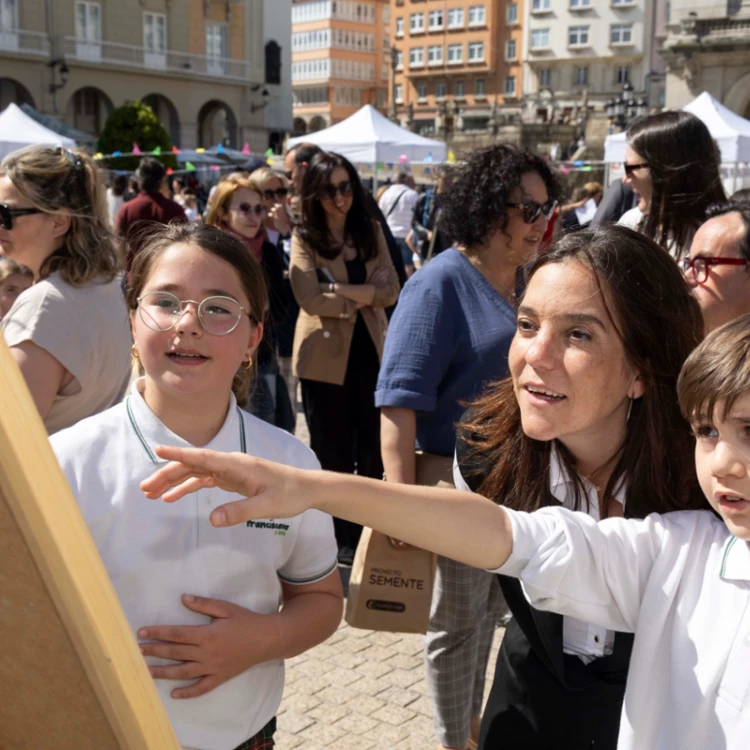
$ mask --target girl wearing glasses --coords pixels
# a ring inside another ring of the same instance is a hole
[[[336,565],[336,549],[330,517],[316,511],[282,521],[267,519],[238,527],[235,536],[213,530],[207,518],[213,506],[237,495],[220,491],[196,492],[184,508],[175,506],[167,512],[144,503],[138,484],[158,466],[154,445],[200,446],[261,456],[301,468],[318,468],[314,454],[295,438],[238,408],[262,334],[267,298],[264,272],[239,241],[207,225],[171,225],[149,238],[134,260],[126,298],[134,339],[133,354],[142,372],[124,402],[53,437],[52,444],[144,654],[181,746],[203,750],[234,748],[270,748],[284,681],[283,660],[307,650],[332,634],[340,621],[342,596]]]
[[[0,166],[0,254],[31,269],[36,283],[19,298],[2,322],[5,339],[21,370],[47,430],[53,433],[120,402],[130,379],[129,350],[132,342],[119,280],[120,264],[110,228],[104,187],[94,161],[82,152],[31,146],[8,155]]]
[[[314,157],[306,171],[302,187],[301,221],[292,238],[290,281],[300,309],[295,331],[293,351],[294,374],[300,378],[302,397],[312,447],[325,469],[382,479],[383,469],[380,455],[379,418],[374,396],[387,325],[384,309],[395,302],[400,288],[380,225],[370,216],[358,174],[350,163],[340,155],[322,152]],[[351,564],[362,527],[334,519],[341,563]]]
[[[708,205],[726,200],[719,172],[719,152],[706,124],[688,112],[668,111],[640,118],[628,129],[623,183],[630,186],[639,196],[638,205],[621,216],[618,223],[641,232],[678,258],[687,254],[694,234],[703,222]]]
[[[263,190],[259,182],[240,173],[234,173],[219,183],[206,218],[206,223],[219,228],[236,238],[261,265],[265,273],[268,288],[269,308],[267,314],[264,339],[260,346],[257,357],[258,371],[250,409],[253,414],[290,432],[294,430],[295,419],[286,388],[279,388],[279,369],[276,357],[276,345],[279,329],[287,317],[287,291],[284,284],[284,266],[278,249],[269,239],[264,224],[266,210],[263,204]]]
[[[539,251],[558,193],[557,183],[545,161],[529,152],[505,145],[475,150],[457,167],[446,172],[440,223],[443,230],[457,245],[440,253],[407,282],[390,325],[375,400],[381,411],[382,454],[387,481],[436,486],[452,486],[452,465],[456,439],[455,426],[464,410],[464,402],[480,394],[487,383],[506,377],[508,348],[515,331],[515,309],[519,287],[519,270]],[[470,739],[477,742],[487,666],[494,629],[506,611],[496,577],[441,556],[438,563],[429,629],[425,639],[425,661],[439,746],[464,750]]]

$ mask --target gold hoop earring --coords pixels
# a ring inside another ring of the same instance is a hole
[[[139,360],[139,353],[136,344],[133,344],[130,351],[131,355],[131,357],[137,360]]]
[[[251,369],[252,365],[252,359],[250,356],[247,361],[243,361],[240,366],[241,369],[245,371],[249,371]]]

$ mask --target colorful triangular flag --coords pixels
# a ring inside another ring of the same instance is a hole
[[[178,154],[180,153],[180,149],[179,149],[175,146],[173,146],[172,149],[172,153],[174,154]]]
[[[223,145],[222,144],[218,144],[217,147],[217,153],[219,154],[221,154],[225,153],[225,150]]]
[[[200,147],[195,149],[196,153],[198,153],[202,154],[206,152],[206,150],[204,147]]]
[[[95,160],[99,160],[103,159],[103,154],[100,152],[99,152],[95,154],[94,157]]]
[[[137,143],[133,143],[132,150],[132,154],[135,155],[140,155],[143,153],[142,152]]]
[[[190,172],[192,171],[196,171],[196,167],[189,161],[185,162],[185,167],[186,171]]]
[[[167,175],[171,175],[175,172],[174,171],[170,166],[169,168],[167,168],[166,173]]]
[[[450,163],[455,163],[456,161],[456,157],[453,151],[449,149],[447,156],[447,162]]]
[[[210,167],[209,167],[211,171],[220,171],[220,166],[216,165],[210,165]]]
[[[153,149],[152,154],[155,156],[160,156],[162,152],[162,150],[160,146],[157,146]]]
[[[113,157],[118,157],[122,156],[122,152],[118,150],[119,151],[115,151],[110,155]]]
[[[252,153],[250,148],[249,143],[245,142],[241,152],[244,155],[249,155]]]
[[[270,157],[274,156],[274,152],[272,148],[268,148],[264,153],[265,158],[266,157]]]

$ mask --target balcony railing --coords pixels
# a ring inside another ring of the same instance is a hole
[[[250,79],[250,61],[193,54],[172,50],[150,50],[144,47],[107,41],[92,41],[70,37],[64,37],[64,53],[67,58],[88,62],[103,63],[118,66],[186,74],[197,76],[214,77],[243,81]]]
[[[5,51],[49,57],[50,49],[48,34],[41,32],[30,31],[19,29],[0,29],[0,52]]]

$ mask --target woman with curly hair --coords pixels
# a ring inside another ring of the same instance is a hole
[[[463,411],[462,403],[479,395],[486,384],[506,377],[509,345],[517,327],[515,310],[521,270],[537,253],[558,196],[557,182],[545,161],[533,154],[504,144],[477,150],[446,175],[445,200],[441,207],[441,225],[457,245],[439,254],[405,284],[388,333],[375,402],[381,409],[381,434],[383,462],[387,481],[436,486],[452,486],[452,463],[456,439],[455,426]],[[485,676],[493,632],[505,605],[495,576],[440,556],[429,628],[425,641],[425,659],[438,738],[441,748],[463,748],[478,736]]]
[[[4,335],[49,433],[53,433],[119,403],[127,388],[130,377],[131,336],[127,310],[119,284],[120,266],[110,226],[104,188],[94,161],[81,151],[33,146],[9,154],[0,165],[0,254],[31,268],[36,283],[19,297],[2,322]]]

